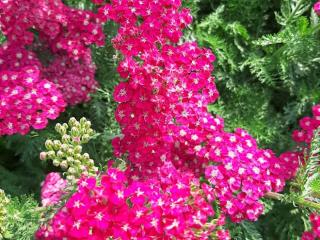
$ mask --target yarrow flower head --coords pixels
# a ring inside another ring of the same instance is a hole
[[[168,165],[158,171],[166,174],[170,172],[170,177],[165,177],[160,173],[160,178],[149,179],[148,182],[140,181],[129,181],[125,173],[115,168],[109,168],[106,173],[102,175],[100,181],[93,178],[84,178],[79,181],[78,186],[78,191],[69,199],[64,208],[59,211],[49,223],[50,225],[45,225],[38,231],[36,235],[38,239],[60,239],[67,238],[71,240],[80,238],[91,239],[107,239],[105,238],[123,239],[207,239],[217,224],[212,223],[208,223],[208,217],[214,214],[211,206],[203,197],[199,188],[199,184],[191,175],[177,172],[172,165]]]
[[[64,192],[67,185],[67,181],[62,178],[61,177],[59,173],[52,172],[47,175],[43,183],[42,182],[41,195],[41,201],[42,205],[46,207],[48,206],[52,206],[60,202],[62,195],[66,192]]]
[[[101,8],[100,12],[121,25],[118,34],[113,41],[115,48],[122,52],[124,59],[118,66],[119,75],[126,80],[115,87],[114,98],[119,104],[116,113],[116,118],[121,127],[123,136],[112,140],[116,155],[120,157],[128,156],[129,160],[142,176],[158,174],[153,170],[167,161],[171,161],[178,169],[187,169],[192,171],[198,176],[205,174],[211,184],[214,196],[226,214],[231,216],[232,220],[238,222],[244,219],[256,220],[263,210],[263,206],[258,200],[269,191],[281,191],[287,179],[291,178],[294,174],[296,162],[292,163],[284,157],[279,159],[271,151],[258,149],[255,140],[243,130],[239,129],[232,135],[224,131],[223,119],[218,116],[214,117],[206,111],[208,104],[215,101],[219,95],[214,83],[214,79],[211,74],[215,57],[210,50],[198,47],[196,43],[192,42],[176,44],[180,38],[183,30],[192,20],[189,11],[181,8],[181,1],[144,1],[140,2],[132,1],[112,1],[112,3]]]
[[[94,43],[101,46],[104,46],[104,36],[100,19],[96,14],[91,11],[75,9],[65,5],[61,0],[45,1],[47,0],[8,0],[1,3],[0,8],[1,16],[0,14],[1,29],[5,36],[7,36],[9,42],[16,43],[20,45],[31,45],[35,39],[34,35],[29,29],[33,29],[39,32],[39,36],[43,41],[47,42],[50,48],[53,52],[64,51],[72,58],[79,59],[86,51],[87,46]]]
[[[320,218],[319,214],[315,213],[313,213],[310,215],[310,219],[312,226],[312,231],[303,233],[302,238],[302,240],[315,240],[320,238]]]
[[[292,134],[292,138],[296,143],[297,145],[294,151],[289,152],[282,154],[282,156],[286,155],[286,160],[287,162],[296,163],[292,165],[292,170],[297,170],[299,166],[299,162],[303,162],[304,159],[308,159],[310,156],[305,155],[309,152],[310,148],[310,145],[316,132],[316,131],[320,126],[320,106],[319,104],[312,106],[312,110],[313,116],[311,117],[307,116],[300,119],[299,124],[301,129],[298,130],[294,130]]]
[[[24,134],[28,133],[30,128],[43,129],[47,124],[48,119],[56,119],[65,107],[65,103],[61,94],[54,84],[47,80],[41,77],[40,70],[40,64],[36,59],[35,55],[23,49],[16,48],[12,46],[4,45],[0,50],[0,109],[0,135],[11,135],[17,133]]]
[[[65,5],[61,0],[48,1],[44,0],[21,0],[15,1],[9,0],[0,2],[0,28],[8,41],[0,47],[0,73],[1,77],[0,86],[1,90],[0,129],[0,135],[9,135],[17,133],[24,134],[28,133],[31,127],[42,130],[47,124],[47,119],[56,119],[64,109],[67,103],[73,105],[88,101],[91,93],[95,92],[98,83],[94,80],[95,67],[91,60],[89,45],[93,44],[100,46],[104,45],[104,35],[102,29],[103,23],[98,15],[92,11],[75,9]],[[40,61],[36,53],[40,52],[45,52],[49,55],[48,59]],[[31,77],[25,71],[31,71],[30,68],[37,70]]]
[[[75,105],[80,103],[90,101],[90,93],[94,93],[98,86],[98,84],[95,79],[95,72],[96,68],[91,58],[91,51],[88,49],[84,54],[80,60],[75,60],[71,58],[66,55],[57,55],[53,62],[49,66],[43,70],[43,76],[55,83],[57,87],[61,92],[66,102],[71,105]]]

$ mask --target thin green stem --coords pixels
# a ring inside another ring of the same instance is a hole
[[[317,210],[320,211],[320,204],[318,203],[313,202],[309,200],[307,200],[303,198],[298,198],[291,201],[289,201],[293,204],[296,204],[303,207],[312,208]],[[273,192],[270,192],[265,195],[266,198],[277,200],[280,201],[286,200],[285,197],[285,195]]]

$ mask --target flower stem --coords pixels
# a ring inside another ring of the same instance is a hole
[[[270,192],[265,195],[266,199],[267,198],[276,200],[289,202],[293,204],[296,204],[303,207],[311,208],[316,209],[320,211],[320,204],[318,203],[313,202],[309,200],[307,200],[303,198],[297,198],[292,201],[287,201],[285,197],[285,195],[273,192]]]

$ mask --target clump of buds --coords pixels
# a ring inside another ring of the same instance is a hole
[[[40,160],[52,160],[54,166],[60,167],[65,171],[68,182],[72,184],[76,182],[82,175],[88,176],[95,175],[98,170],[98,168],[94,166],[94,161],[90,157],[88,153],[82,153],[82,145],[89,142],[89,140],[94,136],[94,131],[91,127],[91,122],[85,118],[81,118],[79,122],[75,118],[71,118],[68,123],[58,124],[56,125],[55,130],[60,134],[61,138],[60,140],[48,140],[45,142],[46,152],[40,152]]]
[[[7,204],[8,206],[9,200],[5,195],[4,191],[1,188],[0,190],[0,239],[4,239],[6,230],[6,215],[7,217],[6,209]]]

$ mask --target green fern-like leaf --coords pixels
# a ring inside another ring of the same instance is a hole
[[[263,240],[263,238],[259,230],[259,226],[255,223],[244,221],[245,222],[241,222],[241,223],[231,227],[231,231],[232,239],[235,240]]]
[[[37,209],[38,205],[37,201],[31,196],[23,196],[19,197],[11,198],[9,204],[6,209],[8,214],[8,218],[7,221],[6,226],[8,230],[8,236],[6,236],[8,240],[30,240],[34,239],[34,234],[38,228],[40,220],[40,213]]]
[[[276,12],[276,19],[279,24],[283,26],[285,26],[291,23],[301,16],[302,15],[309,9],[310,5],[310,1],[306,0],[283,0],[281,6],[281,8],[280,13]]]

